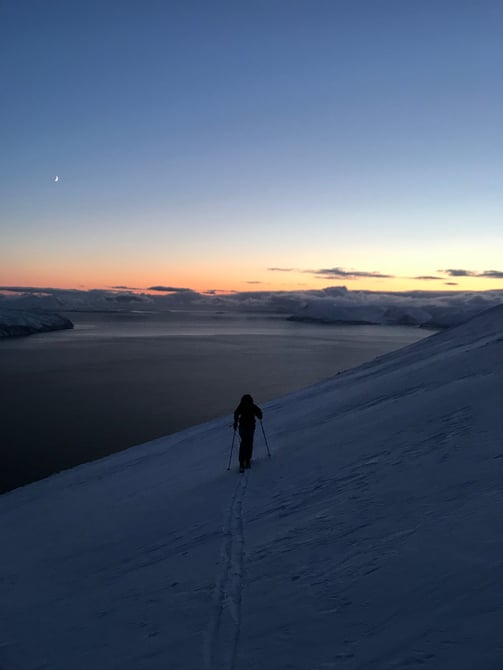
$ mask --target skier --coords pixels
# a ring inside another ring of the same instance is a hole
[[[263,415],[262,410],[255,404],[250,394],[243,395],[239,404],[234,413],[234,422],[233,427],[235,432],[239,424],[239,433],[241,440],[239,454],[240,472],[243,472],[245,468],[250,468],[253,448],[253,442],[255,427],[255,417],[261,420]]]

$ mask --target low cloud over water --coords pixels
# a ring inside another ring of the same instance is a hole
[[[278,313],[295,319],[325,322],[355,322],[385,324],[401,324],[440,327],[453,325],[503,302],[503,290],[473,291],[420,291],[400,292],[352,291],[343,286],[331,286],[320,290],[278,291],[247,291],[224,294],[216,290],[200,293],[189,289],[171,286],[160,285],[142,290],[115,287],[110,289],[78,290],[25,287],[0,287],[0,306],[13,309],[65,311],[126,311],[133,310],[164,311],[178,309]],[[462,270],[449,270],[453,277]]]

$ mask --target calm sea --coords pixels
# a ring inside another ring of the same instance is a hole
[[[154,313],[103,314],[66,313],[75,325],[75,329],[0,341],[1,452],[0,493],[58,471],[182,429],[218,416],[231,414],[243,393],[251,393],[259,405],[277,396],[306,386],[426,336],[428,332],[406,327],[334,326],[289,322],[283,316],[177,312],[164,314]]]

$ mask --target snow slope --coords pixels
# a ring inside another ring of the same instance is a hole
[[[328,670],[400,669],[421,667],[446,670],[500,670],[503,666],[502,612],[503,608],[503,425],[500,417],[503,382],[503,306],[497,307],[452,330],[442,332],[323,383],[264,405],[264,425],[273,456],[267,458],[260,427],[257,432],[253,470],[242,475],[226,469],[232,434],[228,416],[78,468],[0,497],[1,550],[0,668],[20,670],[51,669],[146,670],[156,668],[183,670]]]

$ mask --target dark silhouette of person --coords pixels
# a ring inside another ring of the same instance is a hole
[[[256,416],[260,421],[263,415],[262,411],[254,402],[250,394],[243,395],[239,404],[234,413],[234,430],[236,430],[239,423],[239,433],[241,440],[239,454],[240,471],[251,466],[251,462],[253,447],[253,441],[256,422]]]

